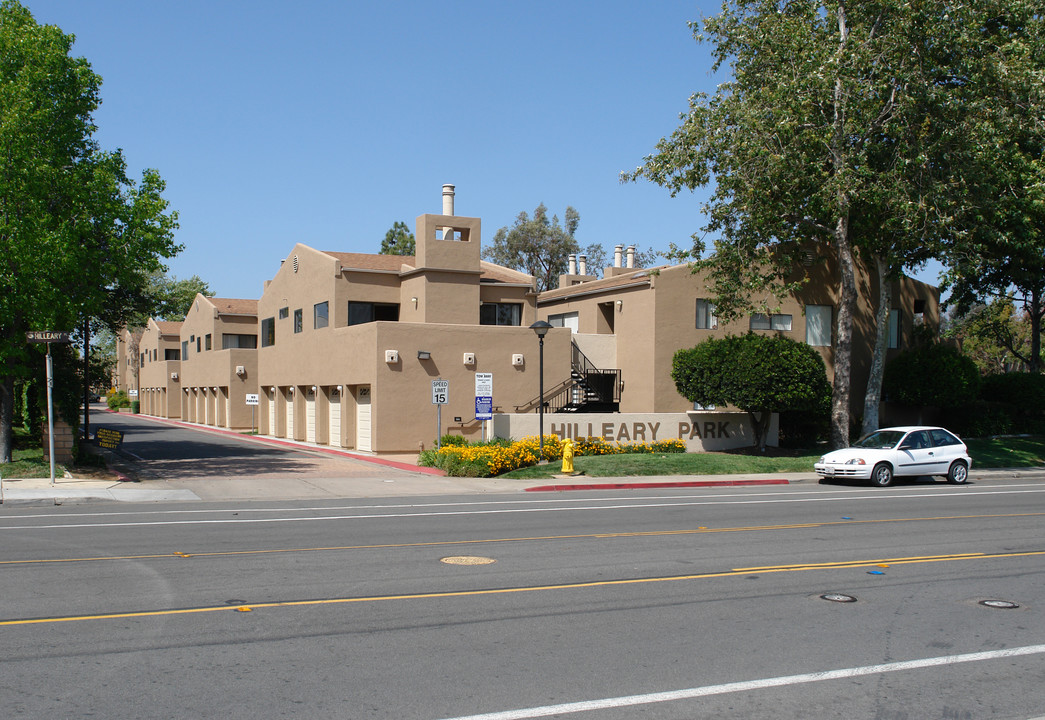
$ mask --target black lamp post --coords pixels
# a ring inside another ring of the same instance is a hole
[[[546,321],[540,320],[528,327],[535,332],[539,339],[539,391],[540,395],[539,414],[539,452],[540,456],[539,463],[544,461],[543,455],[544,401],[544,390],[543,373],[544,361],[543,357],[544,353],[544,337],[553,326]]]

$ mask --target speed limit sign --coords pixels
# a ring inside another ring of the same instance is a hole
[[[432,404],[448,404],[448,380],[432,380]]]

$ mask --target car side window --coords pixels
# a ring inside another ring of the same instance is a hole
[[[924,431],[917,431],[910,434],[904,442],[904,447],[911,449],[922,449],[930,447],[928,434]]]
[[[953,445],[958,444],[958,440],[948,432],[942,429],[935,429],[929,432],[935,446],[940,446]]]

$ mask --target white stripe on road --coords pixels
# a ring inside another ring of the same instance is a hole
[[[506,509],[466,510],[449,510],[393,513],[341,514],[268,518],[240,518],[126,521],[110,522],[0,525],[0,530],[125,527],[180,525],[261,524],[292,522],[305,522],[424,517],[512,514],[531,513],[596,511],[689,506],[775,504],[850,501],[856,499],[884,499],[877,494],[856,497],[788,498],[757,500],[711,500],[672,502],[627,502],[618,504],[554,507],[530,507]],[[966,497],[988,495],[1039,493],[1045,492],[1045,488],[1031,490],[958,492],[954,494]],[[225,508],[221,509],[185,511],[185,514],[212,513],[226,515],[241,512],[248,513],[247,509]],[[941,498],[945,493],[905,494],[901,498]],[[28,522],[46,516],[28,515],[15,519]],[[279,511],[302,512],[301,508],[286,508]],[[126,512],[115,515],[137,515],[149,513]],[[527,505],[541,505],[550,501],[536,501]],[[346,508],[330,507],[316,510],[340,510]],[[183,514],[178,511],[168,511],[172,514]],[[408,508],[425,506],[403,505]],[[613,498],[615,502],[626,498]],[[599,500],[585,499],[590,503]],[[55,513],[45,517],[57,517]]]
[[[445,720],[523,720],[560,714],[575,713],[656,703],[670,702],[701,697],[830,680],[850,678],[869,675],[947,665],[1045,653],[1045,644],[1014,648],[890,663],[779,677],[714,685],[680,690],[560,704],[457,717]]]

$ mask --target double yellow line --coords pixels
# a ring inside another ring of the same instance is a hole
[[[757,572],[762,573],[788,572],[900,565],[907,564],[1008,558],[1045,555],[1045,550],[999,553],[968,553],[947,555],[892,558],[738,568],[729,571],[684,575],[596,581],[523,587],[375,596],[268,602],[247,604],[57,617],[6,620],[0,621],[0,626],[17,626],[103,620],[168,616],[223,612],[249,612],[262,609],[304,607],[410,600],[470,597],[561,590],[566,590],[695,580],[736,576]]]

